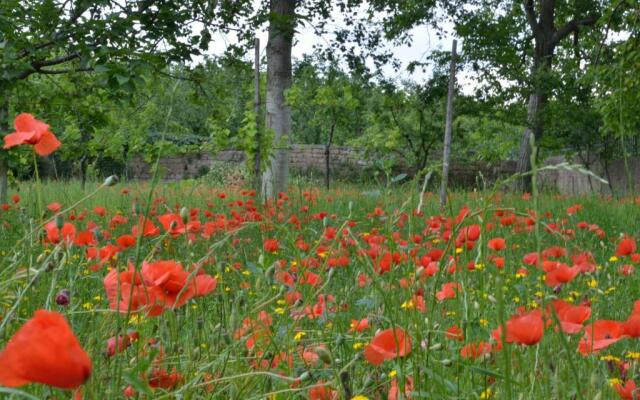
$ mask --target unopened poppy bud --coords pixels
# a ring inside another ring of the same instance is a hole
[[[495,304],[496,302],[497,304],[497,302],[496,298],[492,295],[490,295],[492,294],[488,295],[488,297],[487,297],[489,301]]]
[[[310,374],[307,370],[298,377],[298,379],[301,382],[303,382],[309,379],[311,375]]]
[[[479,310],[480,308],[480,304],[476,301],[474,301],[473,304],[474,309]]]
[[[452,360],[448,359],[443,359],[442,361],[441,359],[441,364],[444,366],[448,367],[449,366],[453,364]]]
[[[273,277],[275,272],[275,264],[273,264],[266,270],[265,271],[265,275],[268,281],[271,282],[273,281]]]
[[[101,241],[103,238],[103,236],[100,230],[101,229],[95,228],[93,231],[96,241]]]
[[[170,223],[170,230],[175,230],[177,226],[177,220],[176,222],[175,220]]]
[[[442,348],[442,344],[440,343],[435,343],[429,347],[430,350],[435,351],[440,350]]]
[[[327,349],[323,347],[319,347],[315,349],[315,351],[318,356],[320,360],[327,364],[331,364],[332,363],[332,359],[331,354],[328,349]]]
[[[55,300],[57,305],[62,306],[67,306],[70,302],[70,294],[69,290],[65,289],[61,289],[56,296]]]
[[[57,229],[62,229],[64,225],[64,221],[61,215],[56,215],[55,220],[55,222]]]
[[[107,177],[104,182],[103,185],[106,186],[115,186],[119,181],[119,180],[118,176],[114,175],[110,175],[112,176]]]
[[[182,207],[180,210],[180,216],[182,220],[182,221],[185,225],[188,221],[190,216],[190,212],[188,208],[186,207]]]
[[[130,385],[123,389],[123,396],[126,398],[128,398],[136,396],[136,392],[134,388]]]
[[[39,263],[43,262],[46,256],[44,253],[42,253],[37,257],[36,262]]]
[[[425,269],[423,268],[425,267],[419,266],[416,270],[416,276],[421,277]]]

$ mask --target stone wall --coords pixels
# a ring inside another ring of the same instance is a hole
[[[576,159],[569,162],[585,165],[596,175],[610,181],[610,184],[605,184],[585,174],[575,170],[560,169],[544,171],[540,173],[540,181],[543,188],[566,195],[582,195],[591,193],[602,194],[611,194],[611,186],[617,195],[627,193],[627,181],[623,160],[614,160],[605,165],[602,161],[594,159]],[[159,163],[165,180],[178,180],[196,177],[209,168],[214,161],[240,163],[245,162],[245,155],[242,151],[226,150],[213,155],[206,153],[184,156],[166,157],[161,159]],[[450,173],[450,185],[455,188],[481,187],[483,181],[489,184],[514,174],[516,170],[516,162],[506,161],[495,165],[477,162],[471,163],[452,163]],[[308,172],[323,173],[325,169],[325,145],[293,145],[290,154],[290,169],[302,173]],[[365,159],[360,152],[348,147],[334,146],[331,150],[331,166],[334,177],[347,170],[351,172],[362,171],[373,163]],[[151,167],[139,157],[128,164],[128,179],[151,179]],[[640,158],[629,158],[629,167],[636,189],[640,190]],[[545,165],[550,166],[561,164],[565,161],[564,155],[546,159]]]
[[[159,164],[165,180],[176,180],[192,178],[201,174],[204,169],[208,169],[214,161],[240,163],[245,162],[245,153],[237,150],[225,150],[213,155],[208,153],[180,156],[164,157],[160,159]],[[325,171],[325,145],[293,145],[290,152],[290,169],[301,172],[314,171]],[[331,168],[335,170],[346,165],[360,169],[366,166],[367,162],[362,159],[359,152],[349,147],[337,146],[332,146],[330,154]],[[140,157],[136,157],[128,164],[128,179],[151,179],[151,166]]]

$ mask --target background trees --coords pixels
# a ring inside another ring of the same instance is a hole
[[[427,24],[448,27],[462,42],[461,63],[462,84],[459,88],[454,123],[454,159],[489,161],[519,160],[522,172],[528,165],[529,134],[533,131],[541,154],[573,154],[589,164],[593,158],[629,157],[637,152],[639,121],[638,8],[631,0],[558,3],[547,0],[525,0],[516,3],[499,0],[441,0],[430,2],[371,1],[361,4],[338,0],[330,2],[246,1],[210,3],[197,0],[182,2],[15,1],[0,4],[0,115],[4,133],[10,132],[6,123],[16,112],[31,111],[50,123],[67,145],[43,164],[50,175],[86,177],[96,173],[125,172],[128,160],[137,154],[150,159],[157,155],[236,147],[252,152],[263,147],[267,155],[275,149],[273,163],[263,156],[264,166],[270,165],[271,194],[286,188],[286,154],[289,143],[325,144],[329,161],[333,144],[356,146],[388,166],[397,165],[416,173],[437,162],[444,122],[447,52],[434,51],[414,67],[429,68],[427,79],[416,79],[405,73],[403,79],[390,79],[379,72],[382,65],[393,63],[388,50],[393,44],[422,40],[411,36],[411,28]],[[253,72],[247,45],[257,29],[269,27],[271,39],[266,48],[267,68],[261,71],[265,116],[256,116],[253,107]],[[330,40],[299,61],[290,59],[297,28],[309,25]],[[214,32],[232,32],[240,39],[224,56],[191,59],[207,48]],[[26,152],[11,150],[0,158],[0,196],[3,192],[3,168],[30,165]],[[332,23],[337,15],[343,26]]]

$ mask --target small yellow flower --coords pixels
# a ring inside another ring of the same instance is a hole
[[[369,400],[369,398],[363,395],[357,395],[353,397],[352,396],[351,400]]]
[[[224,271],[225,273],[229,273],[231,272],[231,268],[229,267],[225,267]]]
[[[102,300],[102,297],[99,295],[98,295],[94,297],[93,300],[98,301]]]
[[[93,304],[91,302],[87,302],[83,304],[82,307],[87,310],[92,310],[93,308]]]
[[[489,322],[488,320],[484,319],[480,319],[479,323],[484,327],[488,326]]]
[[[478,264],[475,264],[475,268],[476,270],[480,270],[480,271],[484,269],[484,264],[480,263],[476,263]]]
[[[493,392],[491,388],[487,388],[487,389],[483,391],[480,395],[480,399],[483,400],[489,399],[493,396]]]
[[[285,313],[285,309],[281,307],[276,307],[274,311],[278,314],[282,315],[283,314]]]
[[[388,375],[391,378],[393,378],[397,376],[397,371],[395,370],[391,370]]]
[[[195,310],[196,308],[197,310],[198,306],[197,304],[193,304],[192,303],[191,308]]]
[[[242,274],[243,275],[247,276],[251,275],[251,272],[247,270],[245,270],[241,272]]]
[[[299,331],[301,332],[297,332],[294,336],[294,340],[296,341],[300,341],[306,334],[306,332]]]
[[[361,342],[357,342],[355,343],[354,343],[352,347],[353,347],[353,349],[357,351],[358,350],[359,350],[364,347],[365,344]]]
[[[459,254],[463,252],[463,249],[459,247],[455,249],[456,254]]]
[[[414,300],[407,300],[409,301],[405,301],[401,306],[402,309],[412,309],[416,306],[415,305],[413,301]]]
[[[456,312],[454,311],[447,311],[446,314],[446,316],[455,316],[456,314]]]
[[[286,301],[282,299],[280,299],[275,302],[279,305],[282,305],[280,306],[286,305]]]
[[[209,346],[205,343],[201,343],[203,344],[200,344],[200,347],[203,349],[205,349]]]
[[[438,238],[432,240],[433,245],[434,244],[436,244],[440,243],[440,239],[436,239]]]
[[[606,289],[604,293],[606,295],[608,295],[616,290],[616,288],[614,287],[610,287]]]
[[[633,352],[629,351],[628,353],[627,351],[626,358],[637,360],[640,360],[640,352]]]
[[[618,261],[618,257],[616,256],[612,256],[609,258],[609,262],[610,262],[614,263]]]
[[[601,361],[605,361],[620,362],[620,358],[612,355],[603,355],[605,356],[601,356],[600,359]]]
[[[520,303],[521,299],[517,296],[512,299],[514,303]]]
[[[612,378],[608,380],[611,387],[616,387],[614,386],[622,385],[622,380],[618,378]]]
[[[593,278],[591,280],[587,282],[587,286],[590,288],[596,288],[598,284],[597,280]]]

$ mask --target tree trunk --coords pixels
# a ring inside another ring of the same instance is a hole
[[[527,112],[527,126],[524,131],[521,140],[516,172],[522,174],[530,172],[532,167],[531,162],[531,135],[538,131],[534,136],[538,140],[542,134],[542,126],[539,121],[540,114],[542,109],[543,99],[542,93],[538,91],[530,94]],[[532,180],[530,175],[519,178],[516,182],[516,190],[523,192],[531,192],[532,188]]]
[[[253,184],[253,188],[257,193],[260,191],[261,179],[260,172],[261,174],[261,157],[262,137],[260,113],[260,41],[257,37],[255,40],[254,57],[254,112],[256,116],[256,147],[254,159]]]
[[[291,108],[286,104],[285,91],[291,87],[292,77],[291,52],[295,26],[295,0],[271,0],[270,7],[271,12],[267,50],[266,128],[275,131],[274,144],[274,154],[271,160],[271,164],[263,176],[262,189],[263,199],[273,198],[280,192],[285,192],[287,188],[289,168],[289,155],[291,124]]]
[[[446,195],[448,180],[452,131],[453,111],[453,104],[455,85],[456,52],[457,41],[453,39],[450,66],[450,72],[448,90],[447,105],[445,131],[444,139],[443,162],[443,169],[440,193],[440,205],[444,207],[447,199]]]

